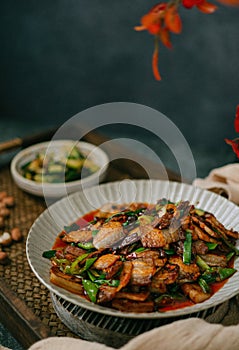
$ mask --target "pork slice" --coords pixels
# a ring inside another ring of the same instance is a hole
[[[94,262],[93,267],[94,268],[98,270],[101,270],[106,269],[110,267],[117,261],[120,259],[120,256],[113,254],[106,254],[101,256]]]
[[[128,261],[124,261],[126,262],[123,262],[123,268],[120,275],[120,282],[118,288],[117,286],[117,291],[119,291],[126,286],[129,282],[131,278],[131,274],[133,269],[133,265],[132,262]]]
[[[227,265],[227,257],[225,255],[209,254],[201,254],[200,257],[210,266],[215,266],[226,267]]]
[[[131,284],[134,285],[138,285],[142,286],[147,285],[151,283],[152,276],[156,273],[156,269],[155,265],[152,259],[148,259],[144,258],[146,259],[136,259],[132,261],[133,267],[131,278]]]
[[[102,225],[98,233],[94,236],[93,241],[94,246],[98,249],[103,248],[109,248],[115,245],[115,243],[125,237],[124,231],[122,226],[120,222],[115,221],[111,222],[111,221]]]
[[[64,242],[71,243],[79,243],[79,242],[83,243],[88,242],[92,240],[92,231],[90,230],[75,230],[77,231],[72,231],[64,236],[62,239]]]
[[[174,264],[179,266],[179,271],[178,282],[183,283],[188,282],[192,282],[197,280],[200,275],[200,271],[198,266],[194,263],[189,264],[184,264],[182,258],[179,256],[172,256],[171,258],[170,256],[169,262],[170,264]]]
[[[144,301],[142,302],[129,300],[127,299],[113,299],[112,303],[112,307],[119,310],[123,312],[127,312],[146,313],[153,312],[154,310],[154,305],[153,301]]]
[[[200,240],[197,240],[193,242],[193,249],[195,249],[195,253],[198,254],[206,254],[208,251],[209,250],[207,245],[205,244],[206,243]]]
[[[152,226],[150,225],[144,225],[140,227],[140,233],[142,245],[145,247],[157,248],[164,247],[167,243],[165,238],[163,234],[162,235],[162,231],[156,228],[152,228]]]
[[[123,264],[124,263],[120,260],[119,260],[114,263],[114,264],[110,266],[105,269],[103,269],[103,271],[105,274],[105,278],[108,279],[112,279],[115,275],[121,268]]]
[[[204,293],[199,285],[195,283],[186,283],[182,285],[181,288],[185,295],[189,297],[194,303],[199,303],[203,302],[211,297],[211,294],[209,293]]]
[[[153,260],[156,267],[163,267],[167,261],[167,257],[162,257],[160,252],[156,250],[146,250],[135,254],[136,256],[136,258],[148,258]]]
[[[70,254],[76,257],[80,256],[81,255],[86,253],[87,252],[83,249],[75,246],[69,245],[65,248],[65,253]]]
[[[165,293],[167,290],[167,285],[172,284],[177,280],[179,273],[179,267],[176,265],[166,264],[165,267],[160,270],[153,276],[151,285],[150,286],[150,291],[154,293]]]
[[[78,294],[82,297],[87,298],[84,294],[84,288],[80,279],[74,276],[65,274],[58,269],[58,267],[53,266],[50,271],[50,282],[73,293]]]
[[[97,303],[102,304],[106,303],[112,300],[115,296],[117,292],[117,288],[115,287],[110,286],[106,285],[101,285],[99,288],[97,299]]]
[[[145,301],[148,297],[150,293],[149,291],[145,291],[143,292],[136,293],[130,292],[118,292],[115,296],[115,298],[120,299],[127,299],[137,301]]]

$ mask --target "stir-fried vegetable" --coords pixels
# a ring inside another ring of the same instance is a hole
[[[190,264],[191,262],[192,246],[192,235],[191,231],[187,230],[186,233],[186,237],[184,242],[183,259],[184,264]]]
[[[75,146],[71,149],[65,148],[58,149],[46,155],[44,152],[40,152],[36,155],[34,159],[28,162],[21,167],[22,173],[25,178],[38,182],[53,183],[69,182],[83,178],[90,175],[98,170],[99,168],[94,162],[89,159]]]
[[[99,210],[95,212],[93,220],[81,228],[77,223],[64,227],[52,249],[43,253],[44,257],[52,261],[51,276],[52,282],[82,296],[95,303],[108,306],[123,311],[144,312],[163,311],[171,306],[175,308],[202,302],[210,298],[215,289],[211,286],[219,282],[224,282],[237,271],[233,266],[233,258],[239,254],[235,243],[239,236],[238,232],[226,228],[210,213],[196,208],[187,201],[175,203],[162,198],[156,204],[134,203],[123,206],[113,206],[111,211],[107,212]]]

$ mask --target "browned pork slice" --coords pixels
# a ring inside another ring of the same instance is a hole
[[[139,302],[141,301],[135,301],[127,299],[116,299],[116,298],[112,300],[112,307],[119,310],[123,312],[127,312],[146,313],[153,312],[154,310],[154,305],[153,301],[145,301]]]
[[[187,225],[190,221],[189,216],[189,214],[191,207],[190,203],[187,201],[182,201],[177,205],[170,223],[170,227],[169,228],[170,232],[174,232],[182,225],[182,221],[187,227]]]
[[[58,267],[53,266],[50,271],[50,282],[73,293],[78,294],[87,299],[88,299],[84,294],[84,288],[80,279],[74,276],[65,274],[58,269]]]
[[[94,268],[98,270],[101,270],[106,269],[110,267],[117,261],[120,259],[120,256],[113,254],[106,254],[101,256],[94,262],[93,267]]]
[[[76,257],[81,255],[84,254],[85,254],[85,250],[76,246],[72,245],[67,245],[67,247],[66,247],[64,252],[66,253],[64,254],[70,254]]]
[[[123,266],[123,262],[120,260],[117,261],[112,265],[104,269],[103,268],[103,273],[105,273],[105,278],[108,279],[112,279],[118,272],[122,267]]]
[[[56,251],[56,258],[61,259],[66,259],[70,261],[74,261],[77,257],[82,255],[85,254],[85,250],[75,246],[69,245],[68,245],[64,248],[65,249],[61,248]]]
[[[200,255],[201,258],[210,266],[215,266],[226,267],[227,265],[227,257],[224,255],[210,254],[206,254],[204,255]]]
[[[219,239],[220,239],[220,237],[217,232],[216,232],[209,227],[203,220],[202,218],[198,218],[197,216],[192,215],[192,219],[193,223],[203,230],[208,235],[214,238]]]
[[[202,241],[201,240],[197,240],[193,242],[193,250],[194,250],[196,254],[206,254],[208,251],[209,250],[207,245]]]
[[[133,268],[132,271],[131,280],[131,284],[134,285],[142,286],[150,284],[152,276],[156,273],[156,268],[152,259],[148,259],[144,258],[146,259],[136,259],[132,261]]]
[[[177,281],[178,283],[182,283],[196,281],[200,275],[200,271],[199,268],[196,263],[192,263],[188,265],[184,263],[181,257],[179,256],[172,256],[171,258],[170,256],[169,262],[170,264],[174,264],[179,266],[179,273]]]
[[[167,229],[159,230],[161,229],[154,228],[153,229],[151,225],[145,225],[140,227],[141,239],[142,244],[144,247],[159,248],[164,247],[169,244],[178,241],[180,238],[180,234],[179,230],[174,231],[176,232],[171,232]]]
[[[88,242],[92,240],[92,231],[90,230],[75,230],[77,231],[72,231],[66,234],[62,239],[64,242],[71,243],[77,243],[81,242],[83,243]]]
[[[154,263],[157,268],[159,267],[163,267],[166,263],[167,261],[167,257],[163,256],[164,257],[161,257],[160,252],[156,250],[146,250],[141,252],[135,253],[135,257],[138,258],[145,258],[152,259]],[[133,252],[132,256],[134,254]]]
[[[165,267],[160,270],[153,276],[152,281],[150,287],[150,291],[154,293],[165,293],[167,290],[167,285],[174,283],[177,280],[179,272],[179,267],[176,265],[166,264]]]
[[[113,246],[114,244],[125,236],[124,232],[123,227],[120,222],[114,221],[110,221],[105,223],[99,228],[99,229],[98,233],[94,236],[93,240],[93,244],[97,249],[104,248],[109,248]]]
[[[214,238],[209,235],[199,227],[195,225],[193,227],[193,235],[192,233],[193,240],[197,240],[199,239],[203,241],[213,243],[217,243],[218,241]]]
[[[144,291],[142,292],[135,293],[131,292],[118,292],[115,296],[115,298],[120,299],[127,299],[137,301],[145,301],[148,297],[150,293],[149,291]]]
[[[133,266],[132,262],[128,261],[124,261],[126,262],[123,262],[123,268],[120,274],[120,282],[118,288],[117,286],[117,291],[119,291],[126,286],[130,282]]]
[[[97,303],[102,304],[106,303],[112,300],[115,296],[117,292],[117,288],[115,287],[110,286],[106,285],[102,285],[99,287],[97,299]]]
[[[235,239],[239,239],[239,232],[234,231],[232,230],[226,229],[224,225],[217,220],[215,216],[211,213],[206,213],[205,216],[206,217],[205,221],[211,225],[213,227],[217,229],[218,232],[222,234],[230,237]]]
[[[209,293],[204,293],[199,285],[195,283],[186,283],[181,286],[181,287],[185,295],[186,295],[195,303],[199,303],[203,302],[211,297],[211,294]]]

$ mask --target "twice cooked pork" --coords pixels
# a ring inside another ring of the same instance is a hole
[[[239,255],[236,243],[238,232],[224,227],[212,214],[196,208],[187,201],[174,203],[162,198],[155,204],[137,203],[121,205],[118,212],[116,205],[108,214],[98,211],[92,222],[69,232],[61,232],[57,239],[63,243],[45,254],[52,261],[52,267],[50,273],[51,282],[83,297],[93,302],[125,312],[166,312],[164,308],[170,305],[175,309],[183,303],[184,306],[205,301],[214,293],[213,283],[223,281],[233,275],[236,271],[233,267],[233,258]]]

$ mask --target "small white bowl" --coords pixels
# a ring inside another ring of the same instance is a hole
[[[14,157],[11,163],[11,174],[16,184],[23,190],[34,195],[52,198],[60,198],[77,191],[100,183],[104,179],[109,163],[109,159],[106,153],[99,147],[86,142],[69,140],[56,140],[52,141],[39,143],[22,150]],[[99,168],[97,171],[90,175],[79,180],[67,182],[57,183],[38,182],[25,178],[22,174],[21,166],[34,159],[39,152],[44,152],[47,156],[48,152],[59,150],[60,153],[61,148],[72,147],[77,146],[84,155],[95,163]]]

